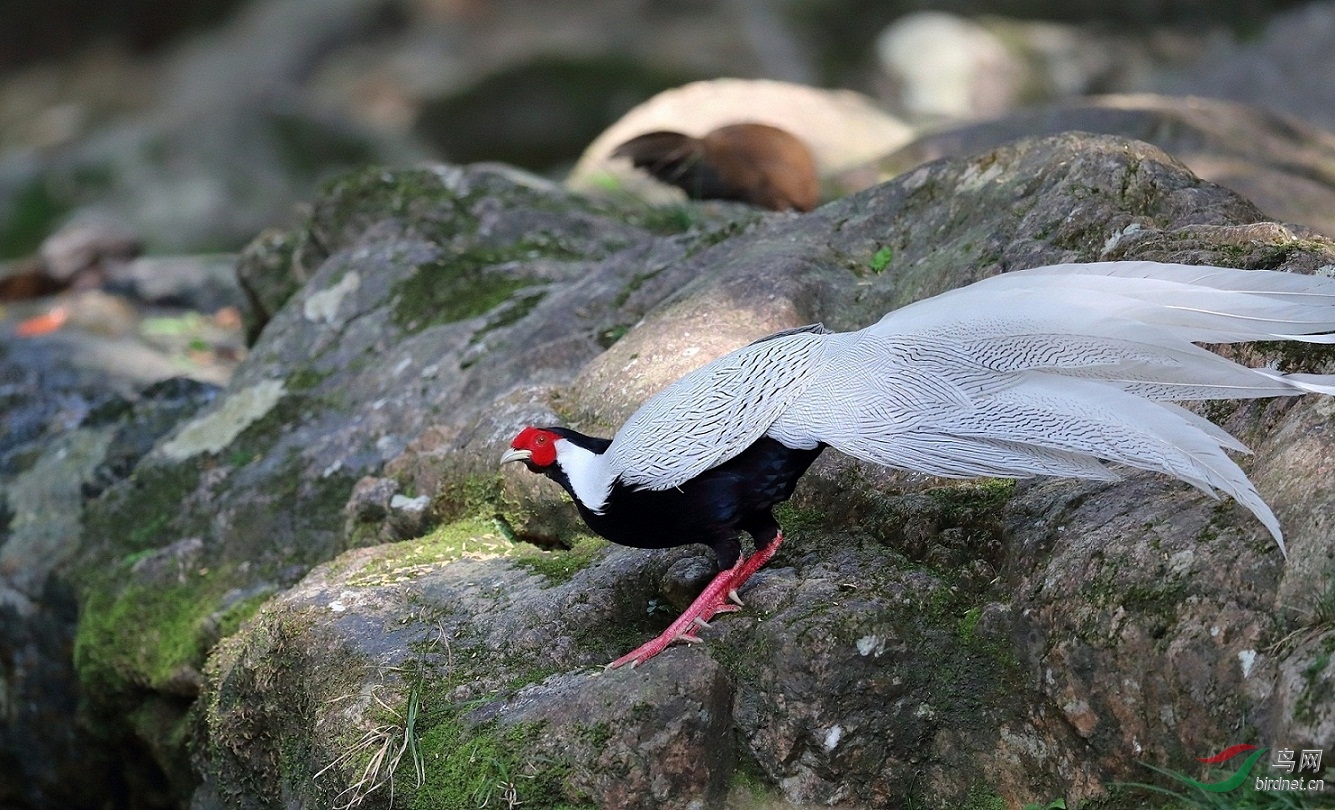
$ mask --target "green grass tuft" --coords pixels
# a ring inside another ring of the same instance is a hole
[[[562,783],[567,767],[527,759],[520,753],[532,737],[540,733],[540,726],[525,725],[502,728],[494,724],[470,725],[454,717],[440,719],[418,741],[425,773],[424,781],[414,791],[409,805],[416,810],[475,810],[486,807],[554,807],[566,803]]]
[[[1310,793],[1295,791],[1259,791],[1255,789],[1255,776],[1263,775],[1274,778],[1278,772],[1272,771],[1258,764],[1253,773],[1236,789],[1217,793],[1200,789],[1183,773],[1147,765],[1150,770],[1168,778],[1170,787],[1140,783],[1120,783],[1114,786],[1120,791],[1144,793],[1158,797],[1163,801],[1162,807],[1174,810],[1316,810],[1323,807],[1330,807],[1330,786],[1324,792]],[[1234,772],[1224,768],[1208,778],[1213,781],[1224,779]]]

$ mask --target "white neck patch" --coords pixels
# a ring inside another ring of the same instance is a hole
[[[601,514],[610,493],[611,485],[607,462],[604,455],[594,453],[563,438],[556,440],[557,462],[565,473],[577,499],[593,512]]]

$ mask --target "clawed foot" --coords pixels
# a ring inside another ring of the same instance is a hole
[[[607,665],[606,669],[615,669],[629,664],[633,668],[653,657],[673,643],[697,643],[701,641],[698,635],[699,629],[709,627],[708,621],[718,614],[738,611],[744,606],[736,591],[772,557],[783,538],[780,534],[768,546],[745,559],[741,559],[731,568],[718,574],[688,609],[659,636]]]
[[[659,636],[607,665],[610,670],[629,664],[633,668],[653,657],[673,643],[697,643],[701,641],[698,635],[699,629],[710,627],[708,621],[718,614],[738,611],[742,607],[729,601],[726,592],[732,590],[731,585],[736,568],[720,573],[702,595],[675,621]],[[722,588],[715,588],[725,576]],[[709,600],[703,599],[708,594]]]

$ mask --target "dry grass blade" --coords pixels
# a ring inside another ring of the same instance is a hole
[[[334,810],[352,810],[360,805],[375,791],[388,786],[390,795],[389,804],[393,807],[394,791],[394,776],[406,753],[413,763],[418,788],[425,782],[425,762],[417,746],[416,725],[420,707],[420,678],[410,688],[406,717],[389,706],[374,689],[370,696],[377,704],[395,718],[402,718],[402,722],[380,724],[369,730],[351,746],[313,776],[316,781],[330,771],[369,754],[356,779],[341,790],[334,798]]]

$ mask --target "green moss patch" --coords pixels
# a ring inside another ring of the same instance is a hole
[[[259,608],[273,595],[272,591],[266,590],[261,593],[242,599],[223,609],[220,613],[213,617],[217,621],[218,635],[223,638],[230,636],[237,632],[245,621],[258,612]]]
[[[872,273],[877,274],[884,272],[894,258],[894,249],[889,246],[885,246],[876,251],[868,262],[868,266]]]
[[[698,205],[691,203],[679,203],[636,208],[634,204],[638,198],[627,198],[627,210],[626,221],[631,224],[660,235],[672,235],[686,232],[701,225],[706,218]]]
[[[771,810],[776,807],[783,807],[786,803],[780,789],[772,783],[747,747],[741,745],[736,765],[731,775],[725,807],[729,810]]]
[[[168,586],[134,584],[118,589],[103,586],[91,590],[84,602],[75,640],[74,661],[81,682],[88,693],[101,701],[143,688],[172,693],[181,691],[174,684],[184,671],[200,669],[209,650],[220,638],[231,635],[270,597],[268,592],[253,595],[220,609],[228,585],[226,572],[194,571],[185,573],[186,583]]]
[[[541,732],[541,726],[523,725],[504,728],[492,723],[471,726],[453,715],[436,718],[417,743],[425,773],[424,782],[413,790],[408,805],[416,810],[472,810],[492,806],[567,807],[563,783],[569,765],[537,760],[524,756],[523,752]],[[401,763],[396,779],[399,785],[412,784],[409,763]]]
[[[497,511],[496,505],[501,496],[501,474],[497,471],[452,479],[444,485],[440,486],[431,506],[432,512],[446,521],[453,522],[470,516],[491,515]],[[505,535],[512,539],[510,534]]]
[[[356,239],[376,224],[391,219],[410,220],[428,226],[427,235],[445,243],[462,227],[471,231],[476,225],[471,217],[448,202],[456,195],[442,175],[429,170],[419,169],[394,171],[372,166],[337,177],[322,186],[311,215],[307,240],[320,248],[305,259],[312,266]]]
[[[499,262],[490,256],[473,254],[446,259],[419,266],[416,272],[397,286],[398,297],[393,316],[394,323],[405,331],[414,332],[435,325],[454,322],[482,315],[498,306],[516,292],[534,284],[531,279],[506,275],[491,268]]]
[[[81,681],[88,692],[104,697],[120,694],[136,686],[173,692],[169,685],[183,668],[199,667],[218,629],[206,627],[206,621],[216,609],[218,595],[206,580],[168,587],[128,586],[114,593],[103,590],[92,591],[85,603],[75,639],[74,660]]]
[[[977,520],[1000,509],[1015,493],[1016,482],[1012,479],[978,479],[950,486],[932,488],[925,493],[941,507],[946,521],[954,524]]]
[[[160,548],[173,540],[203,530],[203,526],[181,525],[182,504],[198,489],[201,471],[196,459],[179,464],[159,466],[140,464],[130,477],[107,490],[103,497],[89,505],[85,516],[86,536],[109,542],[108,554],[118,558],[128,554]]]
[[[201,539],[210,537],[212,515],[196,503],[211,494],[200,489],[202,473],[221,461],[205,453],[178,464],[143,464],[86,508],[86,535],[99,543],[80,564],[78,573],[83,592],[74,659],[84,689],[94,703],[107,704],[130,692],[146,689],[180,693],[182,669],[199,670],[212,644],[237,630],[268,597],[268,591],[252,592],[228,603],[228,593],[265,579],[266,566],[290,565],[297,560],[265,558],[258,548],[246,558],[251,562],[248,573],[218,560],[218,550]],[[306,485],[294,474],[286,477],[294,487],[307,486],[301,497],[330,502],[305,527],[315,539],[342,519],[339,510],[352,484],[347,476],[331,476]],[[273,521],[286,519],[276,512],[256,508],[248,513],[256,522],[255,532],[240,531],[241,536],[268,537]],[[297,551],[315,556],[314,541]]]
[[[962,806],[961,810],[1005,810],[1006,804],[1002,798],[994,789],[981,785],[976,784],[969,791]]]
[[[466,557],[485,559],[511,556],[515,544],[505,538],[492,521],[479,517],[471,517],[438,527],[423,537],[383,547],[384,553],[357,572],[349,581],[349,586],[366,587],[410,580],[443,564]]]
[[[542,576],[553,585],[562,584],[569,581],[577,572],[593,563],[608,546],[607,541],[592,535],[578,535],[569,549],[540,549],[528,544],[519,544],[513,559],[517,564]]]
[[[540,549],[529,544],[510,540],[496,520],[476,516],[459,520],[439,527],[420,538],[386,546],[384,555],[364,567],[348,581],[350,585],[363,587],[410,580],[441,565],[463,558],[483,559],[506,558],[556,584],[564,583],[596,559],[607,542],[588,535],[577,537],[571,549]]]

